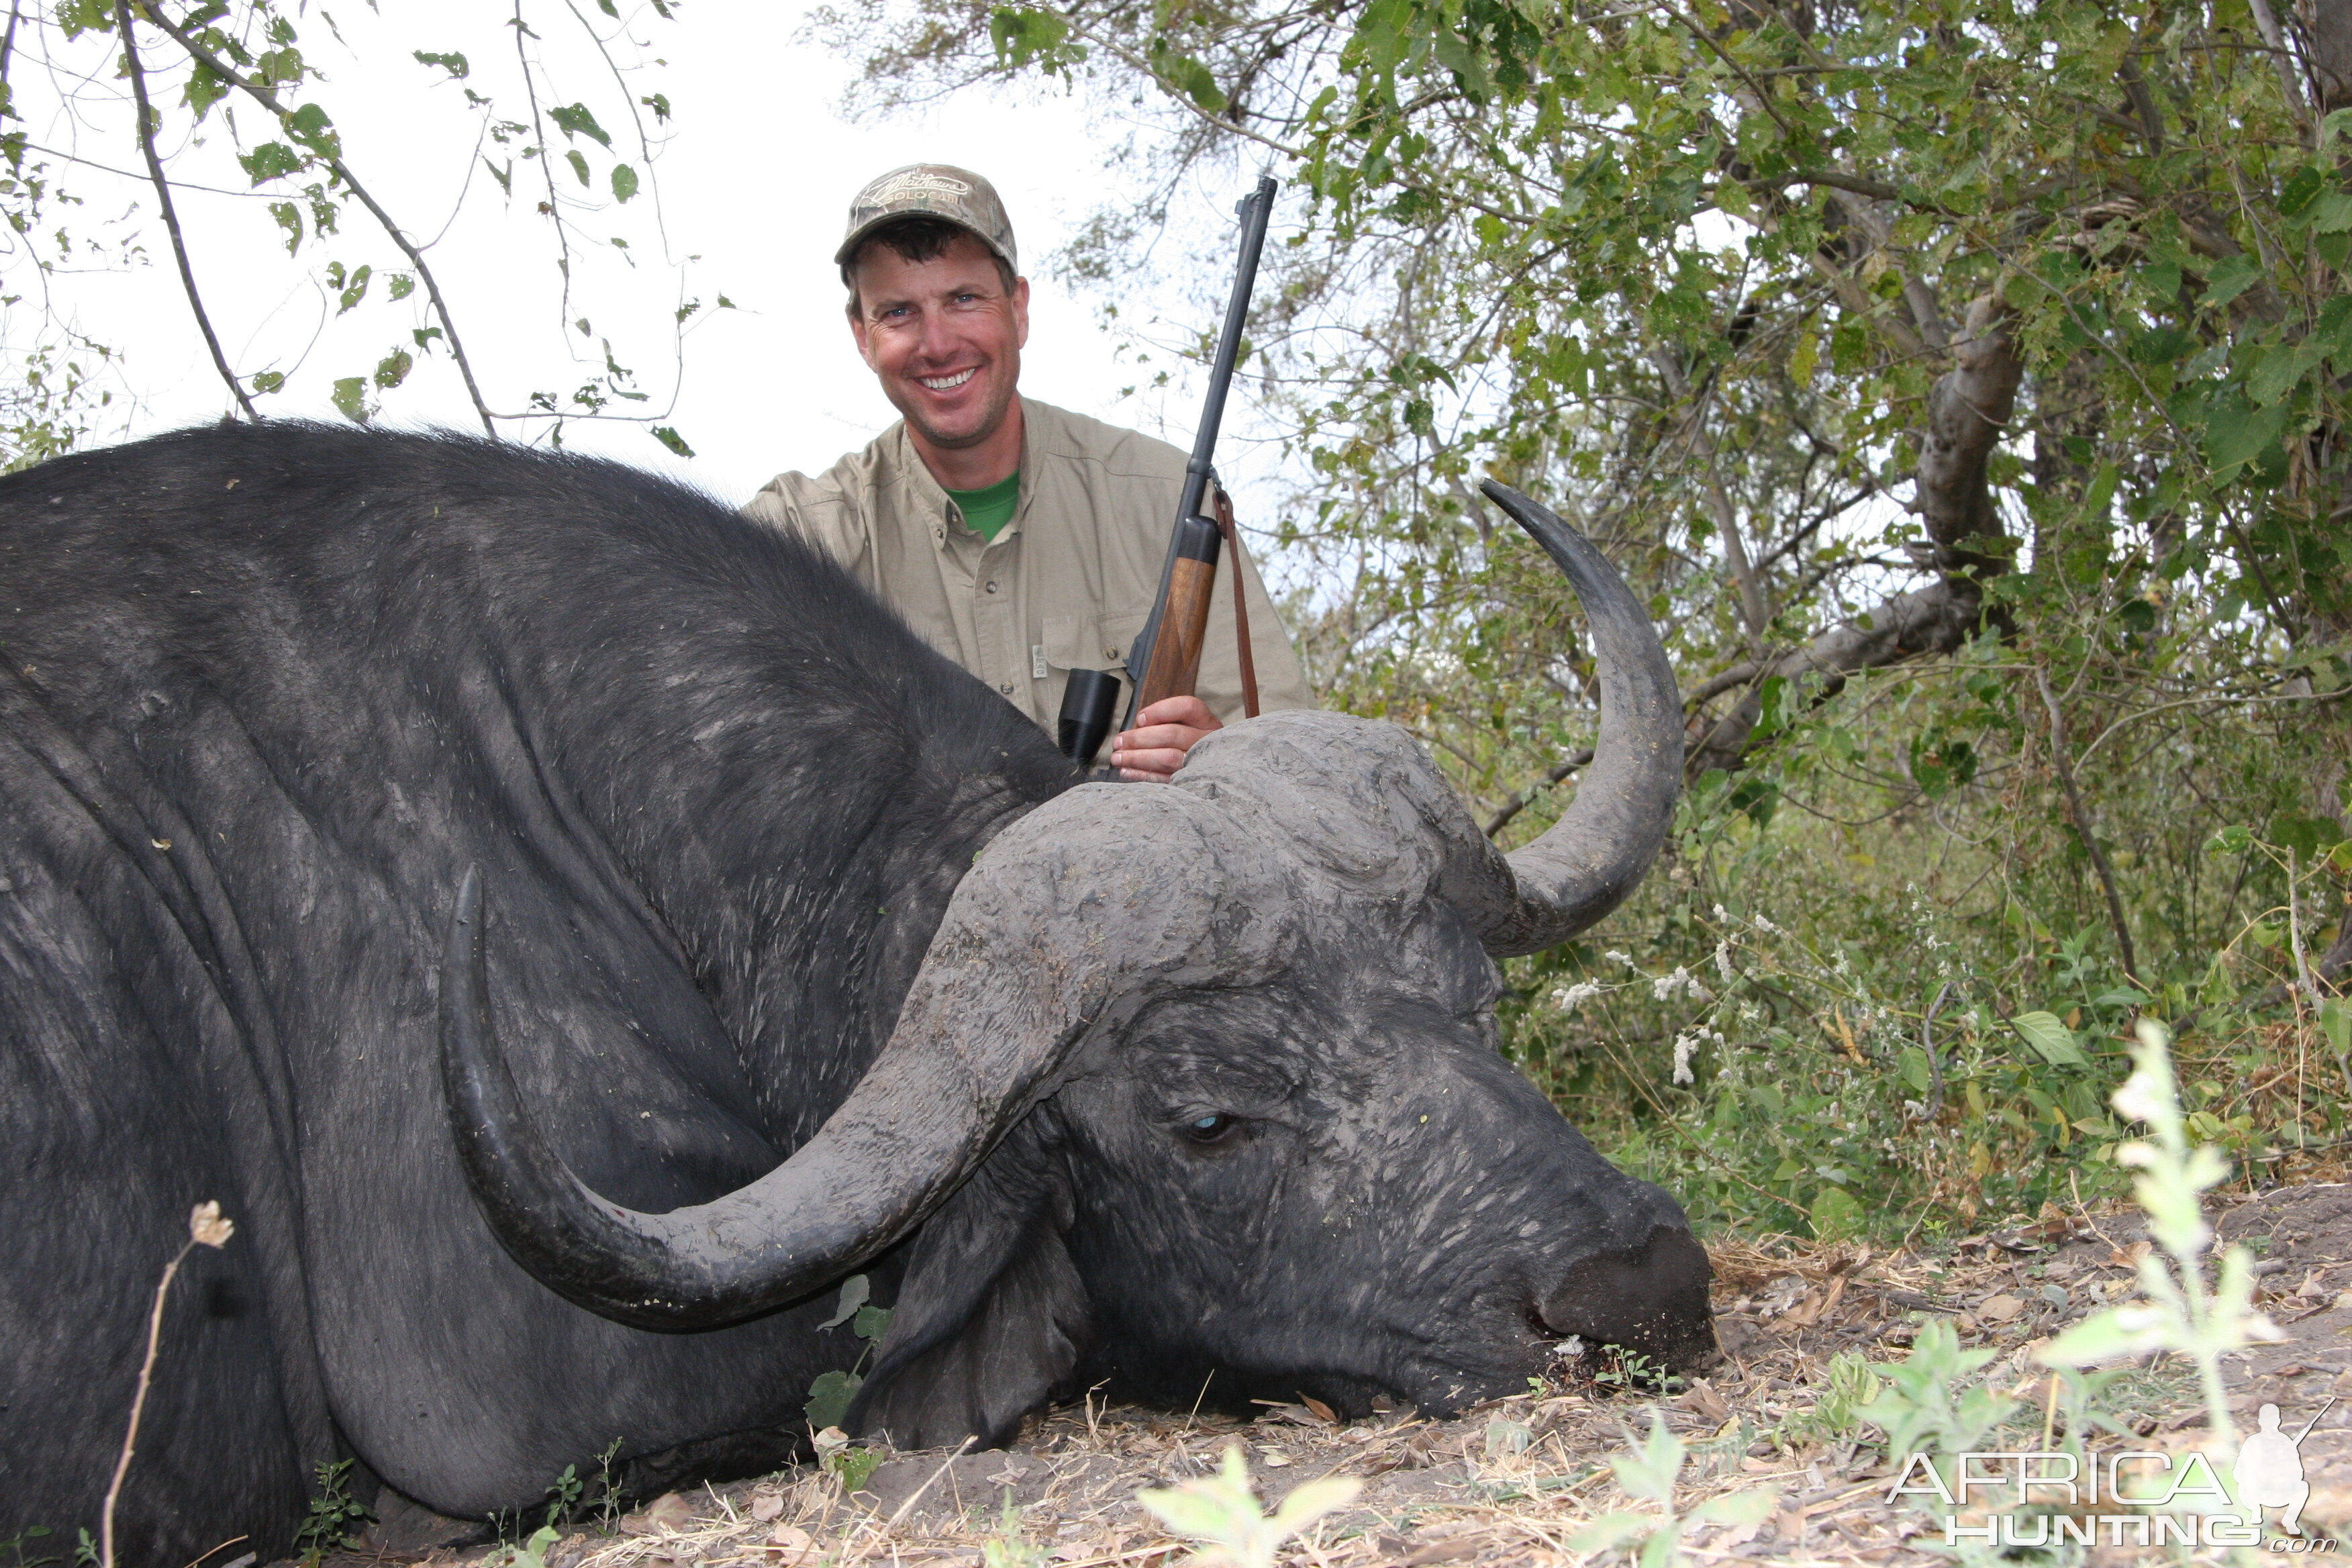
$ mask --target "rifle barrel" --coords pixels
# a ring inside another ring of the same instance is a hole
[[[1157,597],[1146,625],[1130,647],[1127,664],[1134,683],[1124,728],[1132,728],[1146,701],[1147,669],[1156,661],[1179,569],[1180,545],[1200,531],[1187,527],[1198,519],[1212,530],[1205,576],[1213,579],[1215,552],[1213,524],[1204,518],[1210,488],[1214,481],[1213,459],[1228,392],[1235,367],[1277,184],[1271,176],[1261,176],[1254,192],[1238,205],[1243,232],[1239,259],[1214,354],[1203,410],[1191,454]],[[1204,619],[1206,585],[1192,584],[1203,596],[1193,616]],[[1155,682],[1151,699],[1182,693],[1158,689]],[[1199,651],[1196,645],[1189,650],[1196,662]],[[1165,671],[1170,662],[1163,658],[1157,660]],[[1185,693],[1192,689],[1188,681],[1181,683]]]

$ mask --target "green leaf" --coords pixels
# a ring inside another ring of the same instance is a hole
[[[373,373],[373,381],[378,388],[388,390],[398,386],[407,376],[414,364],[414,357],[404,350],[396,350],[380,361]]]
[[[856,1336],[866,1341],[878,1342],[886,1334],[891,1316],[891,1309],[870,1306],[860,1307],[853,1321],[853,1331]]]
[[[282,388],[285,377],[281,373],[272,372],[257,373],[249,379],[253,392],[257,395],[268,395],[276,393]]]
[[[464,79],[469,75],[469,66],[466,56],[458,52],[436,53],[419,50],[414,52],[414,57],[419,63],[429,67],[438,66],[446,69],[452,79]]]
[[[839,1426],[863,1381],[854,1373],[835,1370],[820,1373],[810,1385],[810,1396],[803,1405],[803,1412],[810,1425],[818,1430]]]
[[[583,134],[609,150],[611,139],[583,103],[575,103],[550,109],[549,116],[568,137]]]
[[[331,396],[333,405],[346,418],[362,425],[367,424],[372,413],[365,401],[366,378],[362,375],[338,379],[333,384]]]
[[[2253,258],[2242,255],[2225,258],[2214,266],[2208,278],[2206,289],[2200,302],[2205,306],[2217,309],[2228,303],[2262,279],[2263,270]]]
[[[297,142],[325,157],[338,156],[340,149],[339,139],[331,128],[331,122],[324,109],[315,103],[304,103],[284,117],[282,122],[290,136]]]
[[[817,1325],[819,1331],[830,1330],[852,1320],[867,1303],[870,1294],[870,1282],[867,1276],[861,1273],[848,1278],[844,1283],[839,1295],[836,1311],[832,1317]]]
[[[2261,409],[2252,406],[2233,388],[2222,390],[2209,402],[2206,426],[2207,456],[2218,479],[2228,480],[2244,465],[2260,459],[2276,445],[2290,411],[2284,403]]]
[[[256,146],[251,152],[238,155],[238,162],[248,176],[252,185],[257,186],[271,180],[299,172],[305,165],[304,160],[290,147],[279,142],[267,142]]]
[[[2352,193],[2334,191],[2324,194],[2315,200],[2308,210],[2307,220],[2314,232],[2319,234],[2341,233],[2352,229]]]
[[[2340,998],[2330,998],[2323,1001],[2319,1014],[2320,1026],[2336,1052],[2340,1058],[2352,1054],[2352,1005]]]
[[[677,456],[691,458],[696,455],[693,449],[673,426],[654,426],[650,433],[656,439]]]
[[[66,37],[70,40],[88,31],[111,31],[115,18],[113,5],[106,0],[63,0],[55,13]]]
[[[1824,1187],[1814,1202],[1810,1212],[1815,1237],[1824,1241],[1839,1241],[1862,1234],[1867,1227],[1867,1215],[1862,1205],[1842,1187],[1832,1184]]]
[[[407,297],[415,291],[416,281],[415,276],[404,272],[390,275],[387,285],[387,295],[390,300],[397,300]]]
[[[578,150],[567,150],[564,154],[580,184],[584,187],[590,184],[590,169],[584,157]]]
[[[626,204],[639,190],[639,178],[634,168],[625,163],[616,163],[611,173],[611,186],[614,196],[619,203]]]
[[[2036,1011],[2015,1015],[2009,1022],[2041,1058],[2051,1065],[2087,1068],[2091,1065],[2076,1042],[2074,1033],[2056,1016],[2046,1012]]]
[[[268,213],[288,236],[285,243],[289,256],[297,253],[304,237],[304,229],[299,208],[292,202],[275,202],[268,205]]]
[[[492,163],[485,156],[482,161],[505,195],[511,197],[511,163],[503,167]]]
[[[671,110],[670,104],[666,95],[658,92],[640,98],[639,103],[654,111],[657,123],[666,122],[670,116]]]

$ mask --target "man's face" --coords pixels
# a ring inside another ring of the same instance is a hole
[[[887,396],[924,440],[940,448],[965,448],[984,443],[999,429],[1015,394],[1020,353],[1027,335],[1028,281],[1020,279],[1008,295],[992,255],[977,238],[961,237],[940,258],[910,263],[883,244],[868,244],[853,268],[858,302],[851,322],[861,356],[877,374]]]

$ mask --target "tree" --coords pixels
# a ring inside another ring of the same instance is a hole
[[[231,268],[248,275],[276,267],[315,288],[333,318],[362,310],[385,321],[384,349],[330,377],[333,406],[362,423],[425,362],[451,369],[484,432],[538,431],[557,441],[567,419],[635,420],[677,451],[688,450],[583,304],[591,272],[637,266],[625,226],[659,228],[654,168],[671,104],[646,80],[652,56],[642,27],[672,20],[668,0],[624,18],[614,0],[513,9],[507,17],[468,17],[512,52],[509,65],[455,47],[415,49],[392,59],[378,21],[356,55],[333,19],[264,0],[208,0],[177,10],[131,0],[66,0],[48,15],[13,5],[0,41],[0,208],[9,222],[10,335],[31,344],[8,421],[10,466],[40,460],[79,439],[104,391],[90,374],[117,354],[79,326],[63,274],[94,265],[130,266],[166,250],[232,416],[257,418],[301,366],[308,346],[218,319],[219,279]],[[331,109],[317,39],[301,32],[320,22],[367,81],[414,71],[415,100],[474,123],[479,154],[456,168],[434,220],[446,229],[451,208],[499,200],[532,216],[549,281],[550,321],[582,367],[573,391],[519,385],[518,367],[486,368],[467,348],[465,308],[442,287],[425,225],[395,213],[377,184],[404,150],[348,147]],[[143,210],[126,234],[102,246],[79,192],[135,180]],[[205,251],[187,220],[193,206],[233,197],[257,193],[229,226],[242,230],[234,249]],[[700,303],[682,296],[662,324],[670,346]],[[596,70],[587,89],[567,86],[586,61]]]

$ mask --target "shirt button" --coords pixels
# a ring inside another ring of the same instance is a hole
[[[1105,657],[1115,660],[1119,658],[1119,650],[1115,647],[1105,647]]]
[[[1013,686],[1009,683],[1003,683],[999,686],[1001,694],[1010,696],[1013,692]]]
[[[985,591],[992,595],[998,593],[998,584],[995,581],[992,580],[985,584]]]

